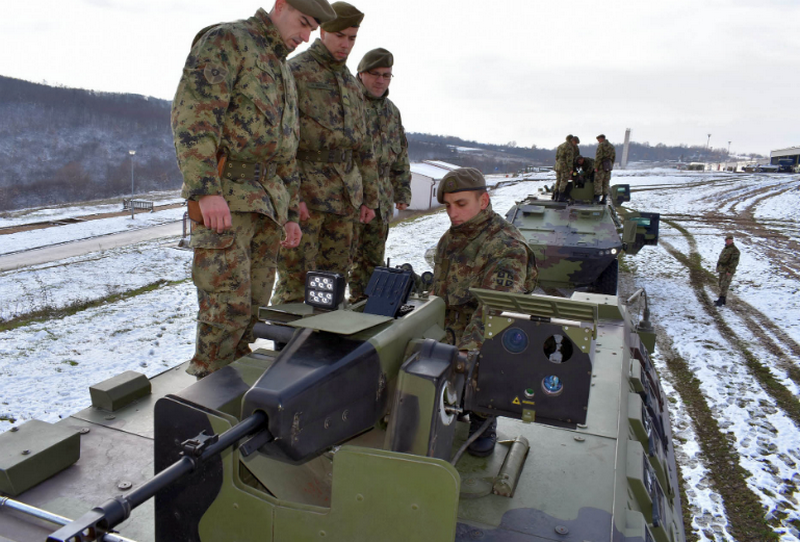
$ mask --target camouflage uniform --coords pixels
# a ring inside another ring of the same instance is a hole
[[[577,155],[575,153],[575,147],[568,139],[557,148],[556,157],[557,184],[555,190],[558,192],[564,192],[572,176],[574,159]]]
[[[246,20],[212,26],[201,31],[195,39],[173,102],[172,125],[178,162],[184,178],[182,196],[190,200],[197,200],[206,195],[223,195],[231,211],[232,228],[220,233],[201,225],[195,227],[191,241],[194,252],[192,275],[198,290],[199,305],[196,350],[187,372],[201,376],[227,365],[240,355],[248,352],[258,308],[268,304],[274,277],[275,260],[282,234],[281,227],[288,220],[297,221],[299,179],[295,159],[299,133],[295,85],[285,61],[288,51],[277,29],[262,8],[254,16]]]
[[[367,224],[356,223],[353,247],[353,265],[349,282],[351,299],[357,300],[362,297],[375,266],[383,265],[386,241],[389,231],[389,223],[394,215],[394,203],[410,203],[411,198],[410,179],[410,167],[407,150],[408,146],[399,110],[388,98],[388,90],[381,98],[375,98],[362,85],[363,93],[367,100],[366,116],[368,133],[372,140],[379,167],[378,195],[379,201],[375,219]]]
[[[358,221],[361,204],[373,210],[378,207],[377,164],[366,128],[364,99],[360,86],[342,61],[336,61],[318,38],[308,50],[292,58],[289,63],[297,85],[300,116],[300,141],[297,156],[301,180],[300,199],[305,202],[311,215],[308,221],[302,223],[303,237],[299,246],[293,249],[281,248],[278,264],[279,280],[272,300],[273,304],[303,301],[306,271],[314,269],[335,271],[346,275],[350,266],[354,224]]]
[[[609,185],[611,173],[615,159],[615,150],[612,144],[605,139],[599,143],[596,151],[595,164],[596,172],[594,182],[594,194],[604,196],[609,193]]]
[[[719,273],[719,281],[720,297],[725,298],[733,276],[739,263],[740,253],[736,245],[732,243],[724,247],[719,257],[716,268],[717,273]]]
[[[538,274],[534,256],[520,232],[492,209],[490,205],[468,221],[450,228],[438,242],[435,258],[433,293],[446,301],[445,328],[460,350],[475,350],[481,348],[484,338],[483,311],[477,300],[470,294],[469,288],[480,288],[522,293],[533,291]]]

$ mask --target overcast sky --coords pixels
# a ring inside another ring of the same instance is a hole
[[[457,136],[475,141],[554,148],[571,132],[590,144],[601,131],[613,142],[621,142],[628,127],[635,142],[705,145],[710,134],[710,146],[738,152],[767,154],[770,150],[800,145],[800,0],[459,0],[353,0],[366,15],[348,65],[353,71],[365,52],[380,46],[395,54],[394,78],[389,95],[401,110],[407,131]],[[0,28],[0,75],[51,84],[172,99],[193,36],[206,25],[249,17],[261,6],[269,10],[273,1],[237,0],[4,0]]]

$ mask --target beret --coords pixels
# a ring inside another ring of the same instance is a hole
[[[366,53],[358,65],[357,72],[362,73],[377,68],[391,68],[393,65],[393,55],[388,50],[381,48],[376,48]]]
[[[477,168],[465,167],[448,172],[441,181],[437,193],[437,198],[440,203],[444,203],[444,194],[465,191],[472,191],[485,189],[486,185],[484,176]]]
[[[358,27],[363,19],[364,14],[347,2],[339,1],[333,3],[331,6],[336,14],[336,19],[321,24],[321,28],[327,32],[339,32],[351,27]]]
[[[286,0],[288,4],[302,13],[314,18],[319,23],[325,23],[334,20],[337,15],[327,0]]]

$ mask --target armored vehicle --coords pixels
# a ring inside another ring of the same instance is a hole
[[[644,246],[657,244],[660,218],[658,213],[638,212],[626,209],[621,204],[630,201],[630,185],[616,185],[611,187],[612,201],[606,205],[593,203],[593,187],[590,182],[582,183],[576,180],[570,182],[567,201],[554,201],[538,196],[531,196],[513,206],[505,217],[519,229],[535,254],[539,273],[539,286],[546,290],[584,288],[597,293],[617,295],[619,259],[622,254],[636,254]]]
[[[646,316],[635,322],[646,298],[640,290],[628,300],[578,291],[569,298],[472,290],[485,306],[486,340],[481,350],[463,358],[444,338],[444,301],[426,292],[431,276],[415,278],[411,269],[377,268],[367,289],[368,300],[344,307],[344,279],[337,274],[309,272],[305,303],[261,308],[257,335],[272,340],[278,349],[259,349],[197,382],[179,366],[149,380],[132,371],[91,387],[92,406],[55,424],[30,421],[0,436],[1,541],[278,542],[311,541],[501,541],[684,542],[680,496],[667,401],[648,353],[656,341]],[[498,417],[499,442],[488,458],[467,455],[469,412]]]

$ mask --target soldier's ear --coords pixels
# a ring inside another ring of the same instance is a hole
[[[483,192],[479,197],[481,210],[485,210],[488,207],[490,200],[489,194],[487,192]]]

